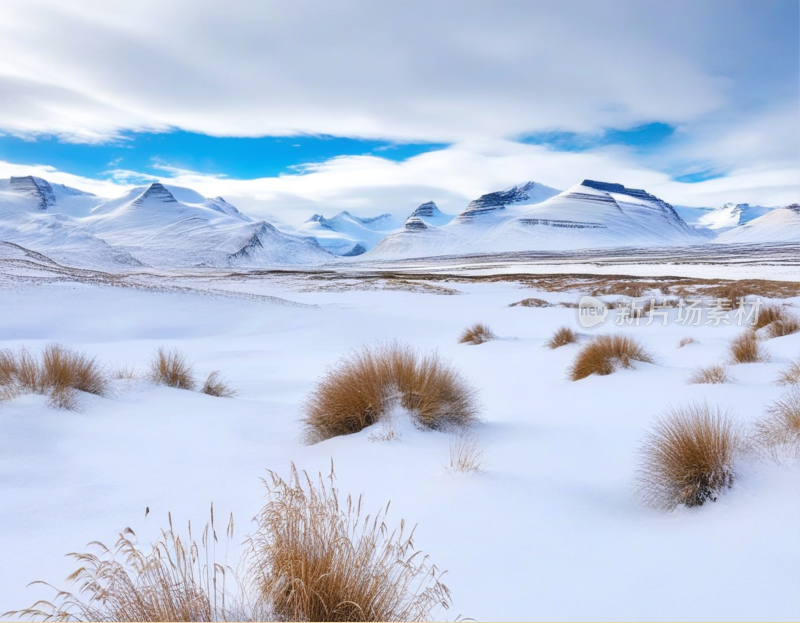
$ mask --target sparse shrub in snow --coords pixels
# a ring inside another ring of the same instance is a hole
[[[50,396],[48,403],[51,407],[74,410],[78,407],[78,391],[100,395],[107,394],[108,382],[106,374],[93,358],[57,345],[48,345],[44,350],[40,360],[23,348],[16,353],[9,351],[0,352],[0,394],[6,398],[22,393],[36,393]]]
[[[304,421],[308,442],[313,443],[336,436],[355,433],[375,423],[391,409],[398,404],[411,413],[416,423],[426,428],[439,429],[452,425],[466,425],[474,420],[478,412],[475,392],[460,373],[434,353],[421,356],[408,346],[392,343],[363,348],[348,355],[322,377],[304,405]]]
[[[709,501],[715,501],[717,496],[732,486],[735,479],[735,462],[745,447],[740,429],[728,415],[703,403],[696,403],[687,406],[671,409],[662,417],[657,420],[652,430],[646,437],[640,449],[640,464],[637,474],[637,493],[644,504],[670,511],[679,505],[699,506]]]
[[[305,473],[301,476],[293,465],[288,482],[271,471],[266,482],[269,500],[256,518],[258,529],[249,542],[248,576],[262,601],[264,610],[280,621],[425,621],[441,608],[448,608],[451,604],[449,590],[441,581],[442,573],[412,544],[413,531],[406,533],[404,521],[392,530],[385,523],[389,504],[374,515],[363,517],[363,499],[341,499],[334,485],[333,468],[327,485],[321,475],[315,483]]]
[[[555,349],[560,347],[577,341],[578,334],[572,329],[568,327],[560,327],[545,345],[551,349]]]
[[[793,334],[800,331],[800,321],[797,317],[788,315],[783,319],[774,321],[766,327],[765,332],[769,338],[775,338]]]
[[[786,319],[788,315],[782,307],[778,305],[771,304],[761,307],[758,311],[758,315],[756,323],[752,326],[753,330],[758,330],[774,322]]]
[[[547,301],[537,298],[527,298],[514,303],[513,303],[508,306],[513,307],[518,306],[529,307],[549,307],[550,305]]]
[[[779,375],[775,382],[778,385],[783,385],[800,384],[800,360],[796,360],[780,371]]]
[[[476,345],[482,344],[491,340],[496,339],[496,335],[491,330],[488,326],[481,323],[476,323],[463,331],[459,339],[459,343],[466,343]]]
[[[783,451],[800,459],[800,389],[796,385],[767,407],[767,417],[756,424],[756,443],[776,460]]]
[[[111,369],[110,376],[112,379],[121,380],[135,380],[138,376],[137,371],[132,367],[126,364],[122,364]]]
[[[597,337],[583,347],[579,352],[576,359],[569,372],[571,380],[576,381],[587,377],[593,374],[606,375],[613,373],[618,367],[632,368],[632,361],[652,363],[654,358],[635,340],[626,336],[612,335],[604,335]]]
[[[697,340],[691,337],[685,337],[680,340],[678,344],[678,348],[681,348],[688,345],[693,343],[697,343]]]
[[[207,377],[200,391],[205,394],[217,397],[233,397],[236,395],[236,391],[229,387],[220,375],[218,371],[212,371]]]
[[[734,363],[752,363],[768,361],[769,355],[760,343],[756,335],[753,331],[748,330],[738,336],[731,341],[729,345],[729,351],[731,359]]]
[[[447,466],[450,470],[462,472],[479,472],[483,471],[485,466],[484,451],[484,447],[475,435],[467,434],[460,434],[451,437],[449,451],[449,457]]]
[[[726,367],[722,364],[715,364],[708,366],[699,368],[694,371],[688,381],[689,384],[722,384],[732,382],[732,378],[728,375]]]
[[[227,579],[230,569],[215,558],[217,537],[212,506],[210,523],[206,525],[199,542],[195,538],[189,525],[188,535],[182,537],[173,530],[171,515],[168,529],[162,531],[153,544],[146,548],[140,544],[133,530],[127,528],[120,535],[113,550],[95,541],[99,553],[90,552],[69,554],[80,566],[67,580],[77,586],[77,592],[58,591],[53,602],[41,601],[26,609],[3,613],[11,616],[45,620],[98,622],[105,621],[204,621],[269,620],[258,615],[257,611],[243,611],[244,601],[236,593],[228,595]],[[231,518],[226,533],[229,542],[233,535],[233,523]]]
[[[176,349],[169,351],[163,347],[159,347],[151,363],[149,376],[153,382],[181,389],[193,390],[196,385],[193,375],[193,370],[191,365],[187,361],[184,355]]]

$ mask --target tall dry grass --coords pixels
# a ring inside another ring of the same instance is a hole
[[[689,384],[722,384],[732,382],[732,379],[729,375],[726,367],[722,364],[714,364],[712,365],[698,368],[693,372],[688,381]]]
[[[198,621],[261,620],[252,618],[253,612],[245,613],[237,591],[229,594],[227,583],[228,575],[233,575],[226,562],[216,559],[218,538],[211,506],[211,522],[206,524],[198,543],[189,524],[188,536],[182,537],[174,530],[170,516],[168,530],[163,530],[151,547],[141,545],[132,529],[126,528],[120,535],[115,547],[111,549],[98,542],[90,543],[98,552],[74,553],[68,554],[81,566],[66,579],[76,587],[75,592],[57,589],[54,601],[40,601],[28,608],[3,614],[19,617],[61,621],[155,621]],[[233,538],[233,521],[231,517],[226,530],[227,542]]]
[[[555,349],[577,341],[578,335],[573,329],[565,326],[558,329],[545,345],[551,349]]]
[[[77,410],[79,403],[77,392],[84,392],[102,396],[108,393],[108,378],[102,367],[91,357],[56,344],[46,346],[39,359],[25,348],[14,351],[0,351],[0,395],[9,397],[22,393],[35,393],[49,396],[49,404],[55,408]]]
[[[736,477],[735,464],[744,447],[744,439],[740,429],[727,414],[704,403],[695,403],[685,406],[671,409],[662,417],[657,420],[652,430],[645,438],[639,451],[640,463],[636,476],[638,497],[647,505],[664,510],[671,510],[680,505],[691,507],[701,505],[709,501],[716,501],[718,495],[731,487]]]
[[[170,350],[160,346],[151,361],[149,377],[154,383],[161,384],[176,388],[191,390],[195,388],[196,383],[193,377],[193,368],[188,362],[184,354],[176,349]]]
[[[587,377],[593,374],[606,375],[613,373],[619,367],[630,368],[633,361],[653,363],[653,357],[635,340],[626,336],[612,335],[597,336],[580,350],[574,363],[568,372],[572,381],[576,381]]]
[[[411,413],[416,422],[425,428],[440,429],[453,425],[464,426],[475,420],[478,410],[475,391],[459,372],[435,353],[421,356],[410,347],[395,343],[367,347],[349,354],[321,378],[303,406],[307,442],[314,443],[336,436],[355,433],[377,422],[389,409],[398,404]]]
[[[759,308],[757,318],[752,327],[753,330],[758,330],[776,321],[783,320],[787,315],[785,311],[780,305],[770,304]]]
[[[333,467],[327,484],[321,476],[315,483],[305,473],[301,476],[293,465],[287,482],[271,471],[266,482],[268,493],[267,503],[256,518],[258,529],[249,542],[248,576],[273,621],[422,621],[451,604],[449,590],[441,581],[442,574],[413,544],[413,530],[406,532],[404,522],[392,530],[385,524],[389,504],[374,515],[363,515],[363,499],[341,498],[334,484]]]
[[[487,325],[480,323],[476,323],[464,330],[464,331],[459,338],[459,343],[466,343],[474,345],[482,344],[488,341],[493,340],[497,337]]]
[[[766,327],[765,332],[768,338],[775,338],[789,335],[800,332],[800,321],[797,317],[787,315],[786,318],[779,320],[773,322]]]
[[[800,389],[796,385],[767,407],[767,414],[765,418],[757,423],[755,436],[758,446],[777,460],[783,452],[800,459]]]
[[[447,468],[453,471],[464,472],[480,472],[484,471],[486,464],[484,453],[485,448],[478,438],[473,435],[467,434],[461,434],[451,437],[449,449]]]
[[[780,371],[775,383],[778,385],[796,385],[800,384],[800,358],[790,364],[785,368]]]
[[[219,371],[212,371],[207,377],[200,391],[202,393],[216,397],[224,397],[228,398],[235,397],[238,393],[233,389],[232,389],[220,375]]]
[[[768,361],[770,356],[760,343],[756,334],[749,330],[742,333],[731,341],[729,345],[729,351],[730,357],[733,363],[752,363]]]

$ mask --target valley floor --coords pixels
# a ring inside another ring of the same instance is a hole
[[[376,510],[391,500],[390,523],[418,524],[416,543],[443,570],[455,605],[439,618],[469,617],[479,620],[796,620],[800,617],[800,462],[790,458],[780,464],[749,456],[738,465],[739,481],[713,504],[666,513],[642,507],[632,495],[638,445],[653,422],[668,406],[703,400],[728,410],[745,425],[762,417],[768,404],[787,390],[772,382],[800,352],[800,334],[768,340],[769,362],[730,366],[735,384],[687,385],[693,368],[725,360],[728,341],[743,330],[739,327],[666,325],[594,328],[582,333],[623,332],[641,341],[655,356],[655,363],[572,382],[566,377],[579,345],[550,350],[543,345],[561,325],[578,329],[576,309],[508,307],[518,300],[534,296],[554,304],[577,302],[580,289],[500,280],[413,281],[395,288],[371,277],[363,288],[357,274],[336,274],[320,282],[299,274],[231,275],[222,271],[183,277],[154,275],[126,281],[89,271],[64,271],[21,259],[5,263],[1,283],[0,349],[24,347],[36,350],[53,341],[86,352],[109,366],[127,364],[144,373],[157,346],[179,347],[194,364],[198,378],[219,369],[239,394],[230,400],[156,385],[141,379],[114,381],[110,397],[82,395],[80,411],[54,411],[43,396],[21,396],[0,404],[0,552],[0,611],[24,607],[53,592],[27,582],[40,579],[61,587],[76,564],[63,556],[96,539],[110,545],[127,525],[144,541],[153,540],[171,512],[177,526],[204,524],[212,500],[218,517],[235,514],[238,541],[255,526],[249,522],[263,504],[266,469],[287,475],[291,461],[311,474],[327,473],[333,459],[341,492],[364,495],[367,509]],[[424,351],[436,349],[466,374],[479,390],[483,412],[475,433],[485,447],[486,471],[468,474],[446,470],[451,436],[400,425],[401,439],[373,441],[368,430],[309,446],[301,442],[301,405],[322,373],[351,349],[396,338]],[[461,330],[476,321],[488,323],[499,339],[477,346],[456,343]],[[788,281],[762,265],[760,277]],[[689,335],[698,342],[678,349],[678,340]],[[780,297],[797,309],[797,293]]]

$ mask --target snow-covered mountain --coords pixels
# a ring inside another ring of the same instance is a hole
[[[317,213],[297,228],[251,218],[220,197],[207,199],[191,189],[157,183],[131,189],[119,198],[107,199],[30,176],[0,180],[0,240],[17,244],[71,266],[113,268],[148,266],[158,267],[314,265],[363,254],[365,259],[396,259],[452,254],[683,244],[708,241],[710,236],[720,243],[798,241],[798,205],[777,209],[730,203],[716,209],[690,209],[697,227],[689,226],[674,207],[646,191],[588,179],[562,192],[531,181],[473,199],[457,217],[442,213],[432,200],[421,204],[403,221],[389,214],[364,219],[344,211],[329,219]]]
[[[537,249],[570,249],[647,244],[685,244],[705,240],[693,228],[689,227],[669,204],[642,190],[627,188],[619,184],[587,180],[561,193],[536,185],[537,194],[527,185],[485,195],[469,204],[457,218],[441,228],[418,222],[407,223],[403,231],[387,237],[368,255],[384,258],[421,256],[432,250],[439,254],[519,251]]]
[[[60,213],[75,216],[84,216],[100,200],[95,195],[59,184],[52,184],[41,178],[30,176],[23,176],[0,180],[0,214],[13,211],[18,212]]]
[[[725,230],[740,226],[766,214],[772,210],[772,208],[757,206],[752,206],[746,203],[727,203],[717,208],[705,213],[697,219],[696,226],[700,228],[704,228],[719,233]]]
[[[344,210],[330,219],[316,213],[294,231],[299,235],[313,238],[320,246],[334,254],[345,256],[351,256],[358,255],[372,248],[384,237],[399,227],[400,223],[390,214],[383,214],[375,217],[359,218]]]
[[[800,204],[792,204],[784,207],[772,209],[763,215],[735,228],[727,230],[716,238],[714,242],[723,243],[757,243],[780,242],[800,242]]]
[[[207,199],[190,189],[154,183],[148,186],[135,188],[119,198],[108,200],[64,186],[51,184],[40,178],[26,177],[0,181],[0,240],[11,242],[44,254],[61,263],[73,266],[113,268],[142,266],[169,267],[204,266],[265,266],[279,264],[316,264],[330,260],[334,257],[311,240],[281,232],[265,221],[255,221],[221,198]]]

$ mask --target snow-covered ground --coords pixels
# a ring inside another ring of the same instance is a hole
[[[145,542],[167,523],[168,510],[179,525],[205,523],[212,500],[218,517],[233,512],[240,541],[264,500],[260,479],[268,468],[287,475],[290,461],[313,474],[327,470],[333,458],[341,492],[365,495],[367,508],[376,510],[391,499],[390,520],[418,523],[416,544],[443,570],[455,607],[439,616],[499,620],[798,620],[800,613],[800,477],[796,458],[781,465],[749,458],[738,464],[739,480],[718,502],[665,514],[644,508],[632,497],[637,446],[657,415],[670,406],[701,399],[730,410],[739,422],[752,423],[785,389],[772,384],[779,371],[798,356],[799,334],[767,341],[771,362],[731,366],[733,385],[686,385],[692,369],[725,359],[728,341],[743,329],[736,327],[683,327],[676,324],[582,330],[587,333],[622,331],[640,340],[655,355],[656,363],[571,383],[566,374],[579,346],[548,350],[543,343],[563,324],[579,329],[575,309],[508,307],[530,295],[554,302],[576,302],[580,294],[533,291],[508,282],[445,283],[458,294],[378,290],[326,291],[298,276],[291,279],[259,278],[228,282],[226,289],[246,291],[248,296],[221,296],[179,289],[123,288],[62,278],[1,280],[0,349],[24,346],[34,350],[54,341],[96,356],[104,365],[129,364],[143,372],[158,345],[177,346],[194,362],[197,377],[218,369],[240,394],[231,400],[153,385],[143,380],[117,380],[111,397],[82,396],[81,412],[51,410],[42,396],[22,396],[0,405],[0,548],[4,556],[0,585],[0,611],[22,607],[53,592],[26,583],[44,579],[60,587],[76,565],[63,554],[83,550],[90,540],[114,543],[118,531],[130,525]],[[455,473],[446,469],[450,436],[405,427],[401,440],[371,442],[370,430],[308,446],[301,443],[300,405],[324,370],[352,348],[396,338],[423,350],[438,349],[479,387],[483,413],[474,433],[485,446],[485,473]],[[474,321],[486,322],[500,338],[479,346],[457,344],[459,333]],[[699,343],[676,348],[684,336],[693,336]]]

